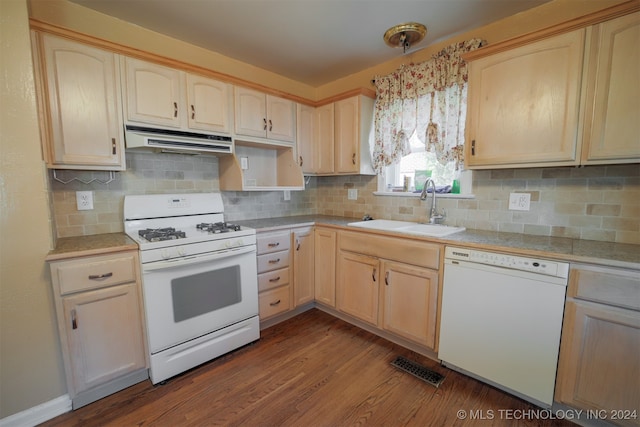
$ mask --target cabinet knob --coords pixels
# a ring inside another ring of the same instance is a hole
[[[74,309],[71,310],[71,315],[72,329],[77,329],[77,321],[76,310]]]

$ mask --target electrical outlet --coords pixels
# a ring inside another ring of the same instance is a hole
[[[284,190],[283,193],[284,193],[283,198],[284,196],[284,201],[290,201],[291,197],[291,193],[290,190]]]
[[[357,189],[348,189],[348,200],[357,200]]]
[[[77,210],[94,210],[93,199],[93,191],[77,191],[76,194]]]
[[[509,210],[530,211],[530,201],[531,193],[511,193],[509,199]]]

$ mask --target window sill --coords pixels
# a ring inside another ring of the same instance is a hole
[[[383,192],[377,191],[372,193],[376,196],[380,196],[403,197],[420,197],[421,193],[409,192]],[[475,199],[475,194],[463,194],[441,193],[436,193],[438,200],[439,198],[462,199]]]

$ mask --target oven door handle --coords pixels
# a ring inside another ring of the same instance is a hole
[[[246,247],[234,248],[211,254],[204,254],[189,256],[182,258],[176,258],[172,260],[152,262],[152,263],[142,265],[143,272],[147,272],[152,271],[171,268],[175,268],[190,265],[208,262],[228,258],[257,251],[255,246],[244,246]]]

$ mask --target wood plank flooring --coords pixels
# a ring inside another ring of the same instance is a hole
[[[538,408],[494,388],[443,367],[435,362],[318,310],[314,309],[263,331],[260,340],[171,379],[166,384],[153,386],[148,380],[89,405],[46,422],[43,426],[245,426],[484,426],[576,426],[568,421],[541,419],[534,414]],[[393,367],[389,363],[400,355],[445,375],[444,381],[438,389]],[[465,417],[458,416],[458,411],[464,411]]]

